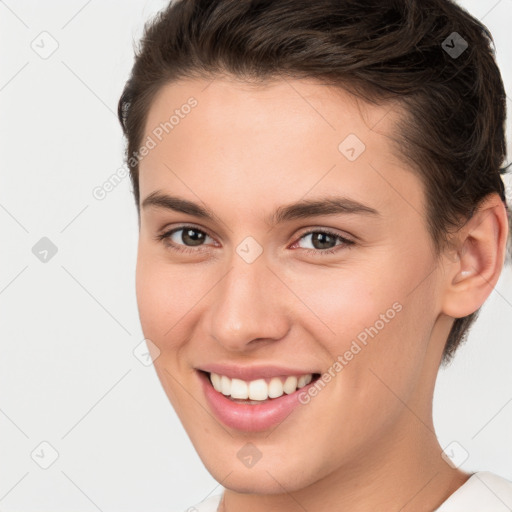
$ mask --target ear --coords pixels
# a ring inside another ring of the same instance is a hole
[[[508,220],[505,205],[497,193],[492,193],[485,197],[479,205],[473,216],[454,236],[452,243],[453,248],[451,255],[446,254],[445,265],[445,292],[443,297],[442,310],[445,314],[455,318],[461,318],[474,312],[483,304],[494,288],[500,276],[505,259],[506,243],[508,232]]]

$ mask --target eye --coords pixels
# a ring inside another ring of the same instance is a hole
[[[163,242],[170,249],[178,252],[187,253],[195,253],[202,252],[201,248],[208,239],[214,239],[203,230],[191,225],[187,225],[171,229],[161,234],[157,235],[156,239]],[[334,232],[322,229],[316,229],[304,233],[300,236],[299,241],[309,239],[309,243],[313,248],[300,248],[307,253],[315,256],[320,255],[332,254],[346,247],[353,245],[355,242],[344,237]],[[292,247],[296,246],[300,242],[295,242]]]
[[[318,230],[312,230],[302,234],[298,241],[309,239],[309,244],[314,248],[303,248],[308,254],[319,255],[332,254],[340,250],[344,247],[353,245],[355,242],[344,237],[336,233],[326,230],[316,229]],[[336,241],[342,242],[337,245]],[[297,241],[294,245],[298,245]]]
[[[189,226],[183,226],[169,230],[157,236],[157,240],[164,242],[167,247],[179,252],[188,252],[193,253],[202,252],[194,247],[201,247],[208,238],[213,239],[204,231],[194,226]]]

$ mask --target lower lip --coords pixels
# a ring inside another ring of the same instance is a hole
[[[247,431],[262,431],[276,426],[286,419],[297,406],[301,404],[298,399],[299,393],[307,391],[308,387],[314,384],[316,380],[288,395],[284,393],[281,397],[264,401],[260,404],[245,404],[233,401],[214,389],[208,375],[198,370],[199,379],[201,379],[204,392],[208,403],[215,416],[223,423],[227,426],[238,430]]]

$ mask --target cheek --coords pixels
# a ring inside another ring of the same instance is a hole
[[[363,269],[334,267],[312,267],[307,271],[296,269],[281,272],[282,278],[294,292],[295,297],[283,289],[283,299],[289,302],[293,308],[295,321],[309,331],[312,338],[324,344],[333,359],[349,348],[352,340],[367,327],[375,322],[381,312],[385,312],[393,303],[387,304],[387,299],[379,294],[384,284],[382,278]]]
[[[154,368],[172,405],[179,414],[190,409],[190,399],[180,383],[187,375],[182,371],[186,361],[181,355],[188,339],[187,322],[193,305],[197,302],[190,277],[175,265],[171,265],[151,248],[140,243],[136,269],[136,292],[140,321],[144,337],[150,340],[157,347],[158,355],[153,362]],[[178,380],[175,375],[180,375]]]
[[[177,350],[188,338],[191,322],[201,306],[201,300],[214,283],[216,275],[212,276],[212,282],[209,281],[210,272],[198,268],[194,270],[192,266],[173,264],[169,263],[164,255],[141,243],[139,247],[136,270],[136,289],[137,301],[141,325],[145,336],[153,341],[163,353]]]
[[[348,339],[352,343],[346,355],[352,358],[347,376],[351,374],[350,385],[353,389],[363,390],[361,401],[371,405],[368,409],[378,411],[381,407],[399,410],[403,401],[414,400],[412,394],[418,388],[426,358],[431,336],[432,325],[435,320],[435,285],[426,278],[422,283],[417,271],[411,268],[404,268],[392,274],[393,279],[384,276],[375,289],[374,298],[371,310],[366,311],[363,303],[358,303],[353,312],[358,325],[354,324],[351,335]],[[352,356],[351,351],[358,351],[357,355]],[[386,410],[381,410],[384,419]],[[426,270],[421,276],[427,276]]]
[[[147,248],[142,243],[139,247],[136,270],[136,291],[138,308],[142,329],[146,338],[151,339],[162,351],[164,348],[163,343],[164,339],[168,339],[172,331],[173,326],[184,313],[187,301],[182,298],[187,289],[183,284],[183,278],[180,279],[178,271],[170,265],[166,265]]]
[[[154,333],[158,339],[162,339],[164,335],[191,306],[194,284],[193,285],[194,276],[189,274],[178,265],[172,265],[165,261],[165,256],[145,242],[141,240],[137,257],[136,282],[137,301],[142,327],[146,334],[146,328]]]
[[[323,347],[329,355],[331,365],[338,363],[331,371],[337,375],[343,374],[343,378],[334,380],[355,392],[364,403],[375,403],[381,400],[393,400],[392,394],[381,381],[379,377],[396,392],[406,394],[418,377],[418,369],[422,367],[435,314],[434,308],[435,290],[428,278],[418,285],[431,269],[427,260],[422,261],[414,260],[414,264],[408,265],[390,253],[376,265],[374,261],[371,269],[362,264],[358,269],[354,266],[350,270],[325,268],[314,273],[289,275],[288,280],[294,284],[293,289],[305,304],[297,303],[297,313],[302,310],[302,320],[298,320]]]
[[[155,272],[155,268],[150,263],[144,251],[139,248],[139,252],[136,269],[136,292],[139,314],[142,327],[145,337],[153,340],[157,344],[162,332],[169,307],[167,301],[172,294],[166,293],[165,290],[169,291],[168,286],[164,279],[158,277],[159,273]]]

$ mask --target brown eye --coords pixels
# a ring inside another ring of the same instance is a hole
[[[182,232],[181,236],[176,237],[182,241],[185,245],[194,246],[200,245],[205,239],[207,235],[203,232],[197,229],[191,228],[180,228],[174,232],[177,233]]]
[[[301,247],[308,253],[319,254],[321,255],[334,253],[343,248],[354,244],[355,242],[347,239],[336,233],[322,230],[313,230],[302,234],[299,240],[305,240],[309,237],[309,245],[312,247]],[[298,246],[299,242],[296,243]]]
[[[336,237],[327,233],[321,232],[314,232],[307,236],[311,236],[311,243],[315,249],[330,249],[336,245]]]
[[[157,240],[161,241],[169,248],[173,250],[185,252],[197,252],[193,247],[201,247],[208,238],[212,239],[207,233],[193,226],[180,226],[182,227],[175,228],[157,236]]]

